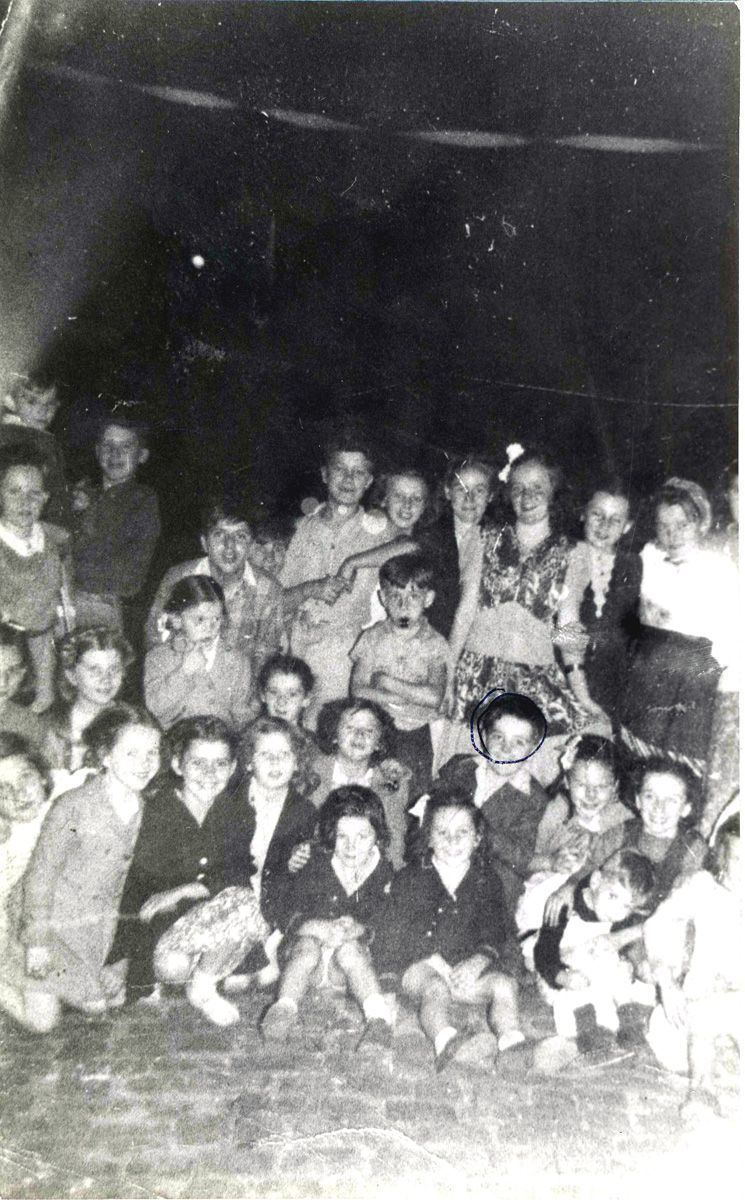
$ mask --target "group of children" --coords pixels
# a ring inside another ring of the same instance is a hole
[[[260,1032],[279,1041],[301,1026],[302,1000],[313,985],[345,990],[364,1017],[358,1047],[390,1047],[401,1010],[413,1009],[440,1072],[468,1046],[480,1013],[493,1034],[491,1054],[555,1071],[581,1053],[635,1042],[643,1029],[660,1061],[691,1076],[689,1107],[717,1104],[712,1078],[717,1038],[739,1041],[734,998],[742,988],[731,951],[740,916],[736,876],[739,815],[704,815],[702,781],[680,755],[631,757],[620,736],[607,663],[609,640],[588,635],[587,596],[601,617],[629,504],[599,490],[585,510],[586,536],[566,565],[556,653],[590,730],[568,739],[550,784],[536,765],[552,721],[531,696],[495,688],[471,714],[468,751],[445,758],[454,673],[451,633],[464,589],[476,587],[490,528],[485,517],[494,485],[492,469],[475,455],[447,474],[445,514],[427,520],[430,485],[413,467],[390,473],[369,510],[360,504],[374,480],[370,453],[352,441],[331,446],[322,474],[328,499],[307,507],[284,554],[258,546],[242,513],[226,503],[211,504],[201,532],[204,557],[171,567],[155,596],[147,623],[141,681],[127,677],[136,658],[124,633],[128,602],[141,591],[159,530],[155,494],[135,479],[148,451],[142,433],[113,418],[100,429],[96,451],[103,485],[68,488],[49,428],[55,396],[26,386],[13,395],[0,439],[0,707],[0,1006],[30,1030],[49,1031],[68,1005],[94,1017],[133,1001],[155,1006],[175,987],[215,1025],[241,1019],[233,994],[252,986],[268,991]],[[537,1046],[522,1011],[527,987],[534,987],[553,1012],[556,1035]],[[629,551],[623,579],[638,591],[641,571]],[[42,521],[54,498],[58,525]]]

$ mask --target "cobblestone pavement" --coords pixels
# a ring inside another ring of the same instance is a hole
[[[210,1026],[175,995],[158,1011],[132,1008],[98,1024],[69,1013],[59,1032],[43,1039],[30,1036],[0,1018],[0,1058],[4,1082],[0,1113],[0,1196],[5,1197],[340,1197],[399,1196],[409,1200],[464,1196],[595,1198],[735,1195],[735,1120],[715,1118],[693,1131],[682,1129],[678,1114],[684,1083],[658,1071],[645,1048],[615,1063],[585,1061],[552,1078],[537,1077],[522,1061],[491,1066],[456,1063],[440,1076],[434,1075],[429,1049],[410,1018],[402,1020],[392,1049],[355,1053],[360,1017],[341,999],[319,995],[303,1010],[303,1033],[276,1047],[262,1045],[256,1026],[266,998],[250,994],[239,998],[243,1022],[225,1031]],[[551,1030],[530,992],[526,995],[527,1031],[543,1037]]]

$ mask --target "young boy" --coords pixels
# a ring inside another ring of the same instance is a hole
[[[432,565],[420,554],[408,553],[391,558],[380,568],[380,595],[387,617],[361,633],[350,654],[353,664],[350,688],[352,695],[378,702],[392,717],[397,731],[391,755],[412,771],[412,796],[419,796],[426,788],[432,774],[433,751],[430,724],[436,717],[446,686],[449,658],[448,641],[431,627],[425,614],[435,599]]]
[[[123,623],[123,602],[134,599],[143,587],[160,532],[159,502],[152,488],[136,481],[137,470],[149,458],[144,429],[117,418],[109,418],[102,423],[95,449],[96,458],[102,472],[102,487],[98,490],[88,490],[83,484],[76,487],[73,502],[76,515],[73,533],[73,564],[76,586],[76,622],[79,628],[101,625],[122,630]]]
[[[544,997],[552,1005],[557,1035],[573,1044],[563,1049],[569,1059],[576,1051],[578,1034],[577,1013],[588,1005],[594,1010],[597,1031],[594,1038],[585,1036],[586,1048],[615,1044],[620,1027],[618,1006],[642,997],[651,1005],[654,1001],[653,991],[646,985],[632,982],[632,965],[618,953],[624,945],[641,936],[641,921],[653,892],[655,879],[652,863],[636,850],[626,849],[617,852],[576,886],[572,913],[565,907],[558,925],[542,924],[535,947],[534,959]]]
[[[268,657],[286,650],[288,638],[285,631],[282,587],[270,574],[251,563],[252,532],[242,512],[226,499],[210,504],[203,514],[201,541],[204,557],[187,561],[172,567],[167,571],[157,591],[147,622],[146,634],[148,647],[158,645],[161,641],[158,625],[164,606],[175,584],[186,575],[208,575],[220,584],[224,594],[227,613],[226,644],[236,648],[247,649],[255,679]]]
[[[368,617],[373,581],[372,569],[359,570],[352,584],[336,576],[338,569],[349,556],[392,539],[388,518],[381,514],[365,513],[360,503],[373,481],[374,465],[369,447],[353,434],[333,441],[327,448],[321,475],[327,490],[327,502],[300,519],[287,551],[281,575],[287,609],[294,614],[290,642],[292,653],[306,661],[316,677],[316,690],[305,721],[309,728],[315,728],[318,712],[325,702],[347,696],[351,666],[348,654]]]
[[[50,428],[58,410],[59,402],[56,386],[52,384],[46,386],[34,379],[19,376],[3,400],[0,421],[0,446],[23,444],[33,447],[43,461],[46,488],[48,497],[43,516],[47,523],[69,530],[72,525],[72,510],[62,451]]]

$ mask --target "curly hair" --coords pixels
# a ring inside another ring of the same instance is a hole
[[[52,782],[49,765],[43,755],[30,740],[18,734],[4,731],[0,731],[0,760],[13,757],[21,757],[37,770],[43,782],[46,796],[51,792]]]
[[[356,817],[368,820],[375,833],[378,846],[382,851],[389,845],[390,835],[383,805],[376,793],[370,788],[360,785],[347,785],[335,789],[330,792],[319,810],[317,840],[324,849],[333,852],[339,821],[344,817]]]
[[[316,735],[318,745],[322,752],[329,755],[334,755],[338,748],[338,728],[343,717],[361,712],[370,712],[379,723],[380,735],[378,747],[370,757],[370,765],[374,766],[390,756],[395,734],[395,725],[389,714],[376,702],[366,699],[345,698],[329,702],[321,708],[318,719]]]
[[[134,661],[135,657],[132,647],[127,639],[116,630],[101,625],[72,632],[63,638],[58,647],[58,669],[57,688],[59,696],[64,705],[68,706],[75,700],[76,690],[69,678],[69,673],[75,669],[86,653],[93,651],[118,651],[125,672]]]
[[[91,722],[83,732],[83,741],[86,747],[86,764],[98,769],[102,768],[104,759],[113,749],[124,730],[131,727],[143,727],[161,733],[159,725],[145,708],[119,701],[112,703],[104,708]]]
[[[232,760],[237,758],[239,746],[239,738],[220,718],[208,715],[197,716],[180,719],[166,733],[164,739],[164,747],[169,762],[174,759],[180,763],[191,744],[197,741],[203,741],[221,743],[227,746]]]
[[[266,716],[260,716],[246,728],[239,752],[239,760],[243,772],[250,776],[254,757],[259,739],[263,736],[273,734],[282,734],[287,738],[296,760],[296,767],[290,782],[290,788],[302,797],[308,796],[318,784],[318,778],[308,760],[308,736],[285,720]]]

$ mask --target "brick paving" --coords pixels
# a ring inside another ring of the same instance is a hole
[[[263,1046],[256,1025],[267,998],[252,993],[238,998],[243,1022],[229,1031],[211,1027],[175,995],[158,1011],[130,1008],[99,1024],[70,1013],[57,1034],[37,1039],[0,1018],[0,1064],[4,1081],[0,1111],[0,1197],[64,1197],[348,1197],[395,1196],[410,1200],[466,1196],[588,1198],[735,1195],[735,1120],[715,1118],[693,1131],[682,1128],[678,1115],[684,1082],[659,1072],[645,1048],[613,1064],[583,1062],[548,1080],[507,1059],[495,1068],[457,1063],[441,1076],[433,1074],[429,1049],[410,1018],[402,1020],[392,1050],[354,1053],[360,1026],[357,1014],[337,997],[317,996],[305,1011],[303,1033],[278,1046]],[[525,995],[526,1026],[537,1037],[550,1033],[547,1016],[531,993]]]

